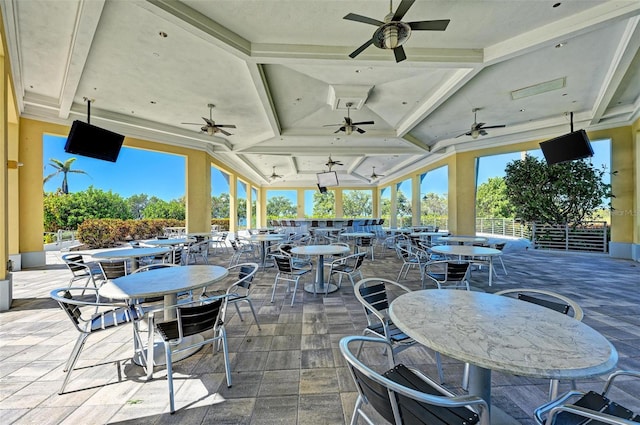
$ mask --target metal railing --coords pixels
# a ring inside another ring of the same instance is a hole
[[[592,221],[590,222],[585,222],[577,226],[563,225],[555,225],[532,223],[532,235],[531,239],[536,249],[547,249],[588,252],[608,252],[608,224],[603,221]]]
[[[60,229],[55,232],[44,232],[44,235],[53,235],[54,239],[56,245],[60,245],[64,242],[72,242],[76,241],[76,237],[77,231],[73,230],[66,230]]]
[[[498,236],[505,236],[525,238],[531,241],[536,249],[545,249],[590,252],[608,252],[609,231],[608,224],[603,221],[596,221],[584,222],[578,226],[564,225],[554,225],[535,223],[525,223],[505,218],[476,218],[476,232],[486,234]]]
[[[476,233],[480,233],[498,235],[531,239],[532,232],[530,226],[514,219],[504,218],[476,218]]]

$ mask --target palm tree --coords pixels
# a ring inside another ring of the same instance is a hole
[[[63,162],[54,158],[50,158],[50,165],[57,171],[45,177],[43,181],[43,184],[47,182],[47,181],[61,173],[63,174],[63,178],[61,188],[62,194],[68,194],[68,181],[67,177],[68,173],[73,173],[84,174],[89,175],[85,171],[79,170],[71,169],[72,163],[77,159],[74,157],[72,157]]]

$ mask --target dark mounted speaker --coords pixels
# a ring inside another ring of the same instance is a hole
[[[590,157],[594,154],[589,138],[584,130],[578,130],[540,143],[540,147],[548,165],[570,161]]]
[[[124,140],[124,136],[92,125],[81,121],[76,120],[73,123],[64,148],[65,152],[113,162],[116,162]]]
[[[322,194],[327,193],[327,188],[323,186],[320,186],[318,183],[318,189]]]

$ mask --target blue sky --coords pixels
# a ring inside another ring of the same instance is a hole
[[[76,158],[72,168],[85,171],[89,175],[79,174],[69,174],[68,181],[70,192],[83,191],[92,185],[96,188],[120,194],[124,198],[143,193],[166,200],[176,199],[185,195],[185,158],[181,156],[123,147],[116,163],[70,154],[64,153],[65,137],[44,135],[43,152],[44,167],[43,176],[47,176],[56,170],[49,165],[51,157],[63,162],[72,157]],[[221,193],[228,192],[228,182],[224,177],[224,173],[212,168],[212,182],[213,194],[217,196]],[[61,186],[63,176],[59,175],[48,181],[43,188],[47,192],[53,192]],[[242,196],[246,196],[245,191],[241,187],[238,193]]]
[[[123,147],[116,163],[64,153],[65,137],[45,135],[43,147],[44,170],[43,177],[56,171],[49,165],[51,158],[63,161],[72,157],[77,157],[72,168],[85,171],[90,175],[70,174],[68,180],[70,192],[83,191],[92,185],[96,188],[120,194],[124,198],[143,193],[166,200],[176,199],[184,196],[185,186],[185,158],[181,156]],[[478,176],[478,185],[492,177],[503,175],[505,166],[509,162],[520,157],[520,153],[513,153],[481,158]],[[429,172],[423,182],[423,192],[447,193],[446,168],[440,168]],[[610,143],[606,141],[592,141],[594,156],[590,159],[596,167],[601,167],[605,163],[610,170]],[[216,196],[229,191],[227,175],[213,167],[211,174],[212,194]],[[44,185],[45,192],[52,192],[61,186],[62,176],[58,175]],[[269,197],[282,195],[293,200],[296,194],[295,190],[269,191]],[[401,183],[399,189],[410,197],[410,180]],[[238,197],[246,197],[246,188],[244,184],[238,184]],[[305,205],[311,205],[314,190],[305,194]],[[540,149],[529,153],[535,156],[542,157]]]

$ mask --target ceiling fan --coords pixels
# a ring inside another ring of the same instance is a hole
[[[445,31],[450,21],[449,19],[441,20],[420,21],[412,22],[402,22],[401,20],[415,1],[416,0],[402,0],[395,12],[393,14],[392,0],[390,0],[390,13],[384,17],[384,21],[380,21],[375,19],[352,13],[347,14],[343,19],[351,20],[376,26],[378,26],[371,39],[366,42],[349,55],[353,59],[372,44],[377,47],[383,49],[393,49],[396,62],[400,62],[406,59],[406,55],[402,46],[409,38],[412,30]]]
[[[324,164],[328,167],[329,171],[331,171],[332,167],[336,165],[341,166],[345,165],[340,161],[332,160],[331,155],[329,155],[329,158],[327,163]]]
[[[208,104],[210,111],[210,115],[209,119],[202,117],[206,124],[201,127],[201,132],[206,133],[210,135],[214,135],[214,134],[219,132],[227,136],[233,135],[221,128],[236,128],[236,126],[234,125],[216,124],[212,119],[212,109],[216,106],[213,104]],[[181,124],[196,125],[202,125],[199,123],[183,123]]]
[[[460,137],[465,135],[470,136],[474,139],[477,139],[480,135],[484,136],[488,134],[485,130],[495,128],[504,128],[506,125],[501,125],[485,126],[485,123],[477,123],[476,112],[482,108],[473,108],[472,111],[474,114],[474,121],[472,125],[470,130],[455,137]]]
[[[375,171],[375,166],[373,166],[372,174],[370,176],[371,181],[376,180],[381,177],[384,177],[384,175],[377,174]]]
[[[332,126],[336,126],[336,125],[340,126],[339,129],[334,132],[335,133],[342,131],[349,135],[354,131],[356,131],[362,135],[366,131],[358,127],[358,125],[370,125],[375,124],[374,121],[353,122],[350,117],[350,109],[353,105],[353,103],[349,102],[346,103],[348,115],[347,117],[344,117],[344,122],[340,124],[336,124],[324,125],[324,127]]]
[[[272,181],[276,179],[284,177],[282,176],[284,175],[279,175],[276,173],[275,166],[273,166],[272,169],[272,173],[269,177],[270,180]]]

